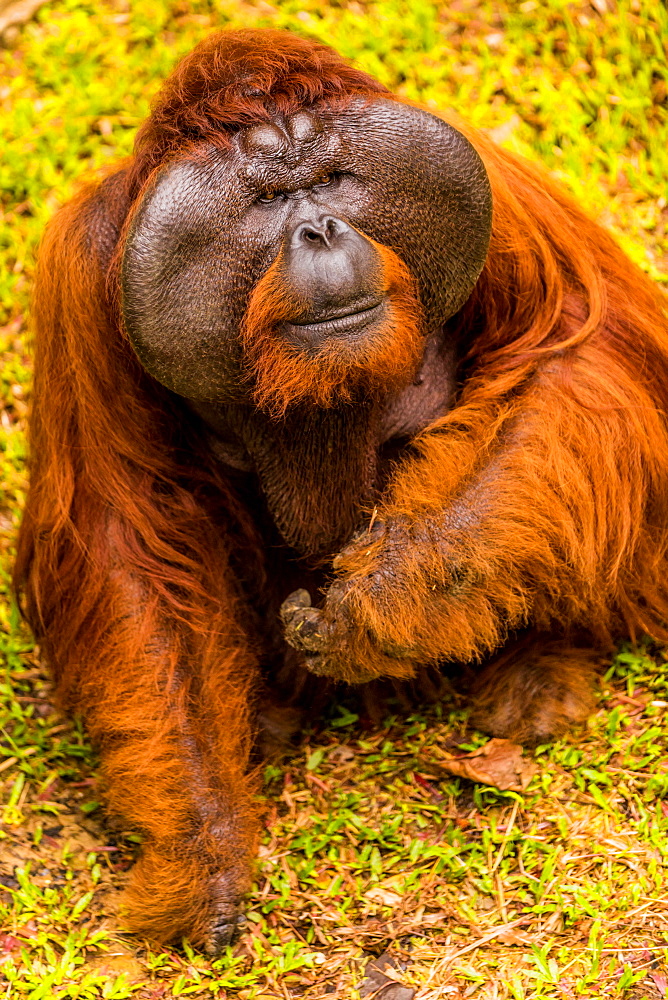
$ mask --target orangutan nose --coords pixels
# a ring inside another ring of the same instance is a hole
[[[320,247],[329,249],[345,233],[351,229],[347,224],[330,216],[325,216],[315,221],[305,222],[297,226],[292,240],[298,244],[302,242],[311,248]]]
[[[292,297],[303,305],[300,314],[290,318],[293,323],[310,324],[345,316],[375,306],[383,297],[382,263],[372,242],[354,228],[342,220],[331,215],[315,215],[298,221],[287,238],[284,253],[285,279]]]

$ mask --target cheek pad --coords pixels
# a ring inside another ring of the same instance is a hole
[[[288,210],[262,211],[255,204],[244,175],[266,170],[241,166],[238,140],[228,153],[209,148],[196,158],[178,160],[163,168],[144,196],[131,224],[123,254],[121,274],[123,319],[131,342],[143,365],[157,380],[182,396],[195,400],[243,401],[246,397],[240,382],[239,328],[250,291],[279,252]],[[453,315],[467,299],[484,264],[491,230],[491,198],[488,179],[478,154],[458,131],[426,112],[384,99],[354,101],[344,110],[318,109],[323,131],[302,157],[298,148],[273,165],[274,173],[285,178],[286,186],[325,167],[344,175],[327,205],[324,188],[317,201],[378,242],[394,249],[409,267],[416,280],[428,325],[432,330]]]
[[[406,263],[417,282],[428,325],[433,330],[457,312],[469,296],[485,263],[491,233],[492,211],[491,189],[482,160],[467,139],[455,128],[423,110],[382,99],[370,103],[358,101],[341,113],[325,117],[326,125],[339,131],[341,168],[353,172],[371,195],[357,214],[354,209],[349,220],[376,241],[394,249]]]
[[[249,202],[226,158],[217,153],[213,158],[177,161],[160,173],[147,193],[133,219],[123,253],[121,276],[123,318],[128,336],[142,364],[161,384],[190,399],[213,399],[238,394],[239,349],[236,336],[252,286],[274,257],[279,243],[279,232],[248,231],[245,220]]]

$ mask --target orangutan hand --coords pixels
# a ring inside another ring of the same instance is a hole
[[[217,900],[215,888],[213,894],[216,911],[208,926],[204,946],[206,953],[217,958],[233,940],[238,933],[242,931],[247,923],[247,919],[241,908],[242,904],[241,900]]]
[[[443,599],[444,584],[430,577],[432,565],[443,563],[436,525],[425,521],[416,526],[393,520],[386,523],[376,522],[371,529],[360,532],[335,558],[333,566],[342,575],[329,586],[321,609],[312,607],[310,594],[304,590],[296,591],[287,598],[281,609],[287,642],[304,653],[307,667],[314,673],[358,684],[379,676],[410,677],[416,666],[431,659],[421,640],[430,603]],[[453,565],[448,573],[448,587],[455,590],[462,578]]]
[[[244,895],[251,881],[251,868],[247,858],[241,858],[227,866],[218,867],[210,856],[211,840],[186,838],[182,841],[166,845],[157,845],[150,841],[144,844],[140,857],[132,868],[126,889],[125,902],[130,907],[126,918],[130,930],[151,941],[176,940],[185,937],[215,958],[220,955],[247,922],[243,912]],[[230,842],[229,846],[232,851],[236,845]]]

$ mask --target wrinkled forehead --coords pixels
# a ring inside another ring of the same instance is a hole
[[[295,187],[312,179],[314,175],[321,175],[339,165],[342,151],[342,138],[340,124],[333,121],[331,115],[327,116],[313,111],[299,111],[292,116],[258,124],[243,130],[234,137],[232,144],[233,168],[240,181],[255,187],[282,185],[288,187]]]

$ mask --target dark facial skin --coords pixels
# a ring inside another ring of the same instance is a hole
[[[286,291],[305,305],[282,328],[288,340],[298,346],[316,351],[324,335],[351,336],[376,322],[382,315],[384,303],[381,262],[378,253],[371,242],[344,221],[332,215],[320,212],[317,207],[307,203],[303,207],[303,221],[299,221],[284,243],[283,256]]]
[[[429,331],[441,325],[467,300],[484,262],[490,233],[491,201],[485,170],[473,148],[456,130],[427,113],[385,100],[357,102],[344,111],[299,112],[291,120],[255,126],[236,136],[228,153],[206,148],[196,157],[179,159],[162,171],[135,215],[123,257],[123,312],[128,333],[144,366],[162,383],[190,400],[241,401],[249,395],[239,389],[238,333],[252,289],[282,250],[288,262],[289,285],[304,298],[305,308],[294,324],[322,321],[375,307],[378,298],[377,255],[366,236],[398,252],[416,280]]]
[[[438,332],[467,299],[484,264],[491,226],[491,198],[486,174],[478,155],[460,133],[428,113],[386,100],[356,101],[344,111],[319,108],[251,127],[235,136],[227,153],[210,147],[171,163],[160,173],[135,214],[124,251],[122,267],[123,315],[130,339],[144,367],[163,384],[188,400],[210,427],[216,453],[236,467],[255,471],[273,518],[286,542],[305,555],[331,550],[349,535],[378,484],[377,448],[392,436],[413,433],[449,407],[454,381],[454,350]],[[239,332],[252,289],[280,255],[287,296],[299,304],[281,327],[281,336],[305,351],[317,354],[320,338],[334,334],[362,344],[384,318],[382,264],[374,242],[391,248],[408,267],[414,279],[425,322],[425,359],[415,385],[395,398],[359,401],[340,409],[288,414],[275,420],[254,407],[251,387],[244,378]]]

